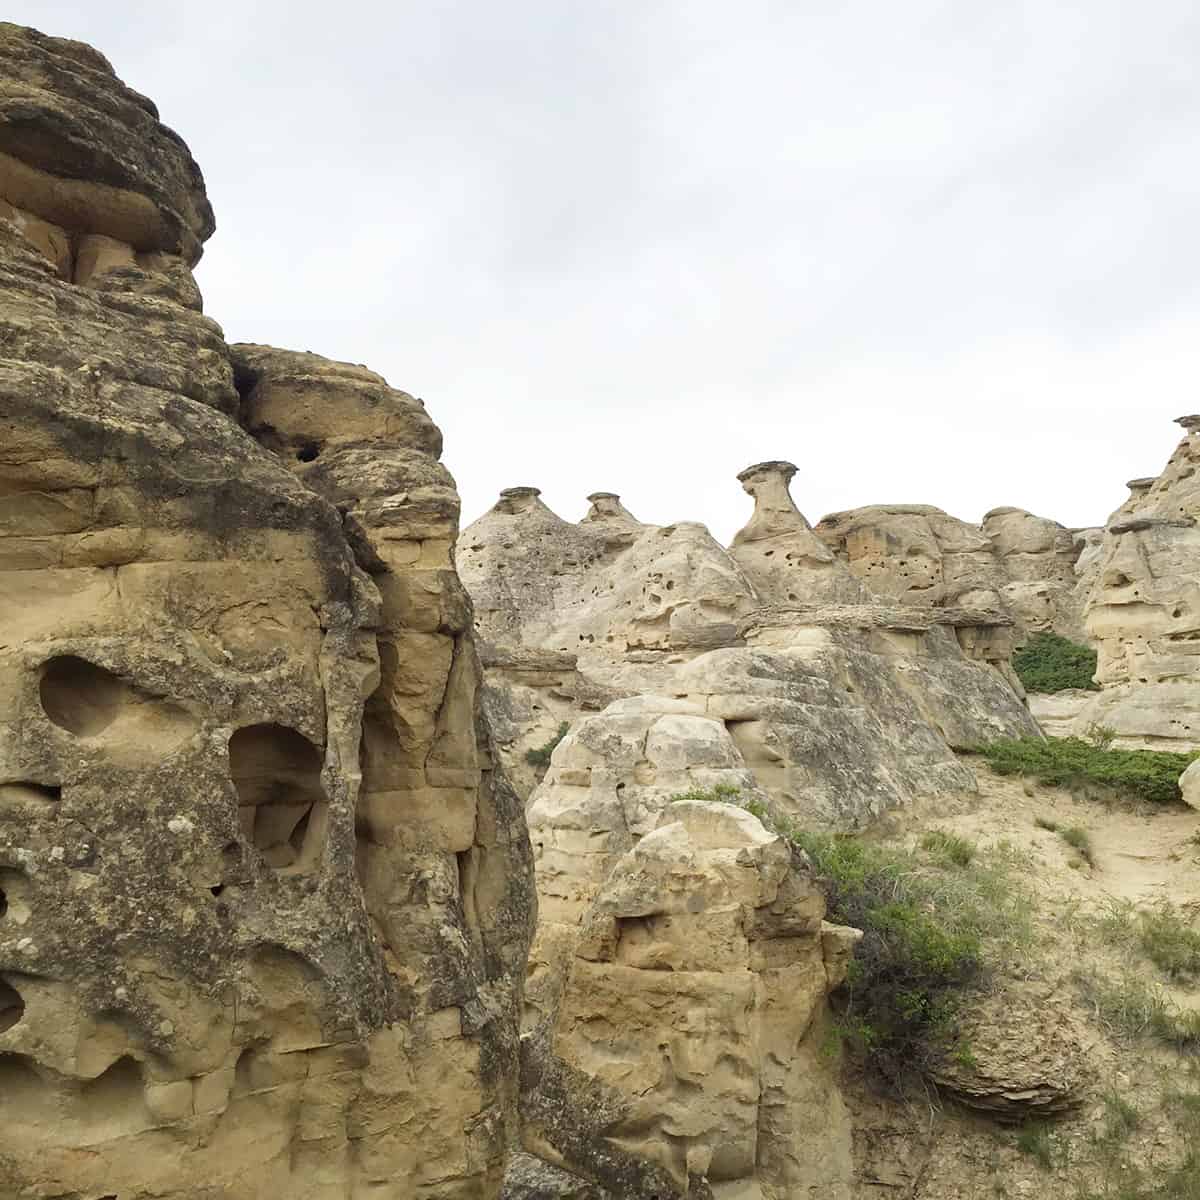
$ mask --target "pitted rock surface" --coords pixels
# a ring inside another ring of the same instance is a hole
[[[0,1194],[36,1196],[289,1197],[497,1195],[517,1120],[517,1020],[534,900],[522,809],[493,769],[479,713],[469,602],[452,568],[458,498],[437,458],[441,439],[421,405],[364,369],[256,346],[230,350],[200,307],[190,269],[213,226],[200,175],[181,140],[86,46],[0,25],[0,906]]]

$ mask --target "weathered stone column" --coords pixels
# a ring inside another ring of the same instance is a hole
[[[730,551],[764,604],[811,603],[858,603],[866,599],[868,594],[814,532],[792,499],[788,485],[798,469],[787,461],[768,461],[749,466],[737,476],[745,491],[755,499],[755,510],[748,524],[735,535]]]

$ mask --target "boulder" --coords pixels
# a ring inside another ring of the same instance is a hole
[[[835,1199],[850,1196],[850,1130],[830,1066],[818,1050],[825,997],[843,967],[845,943],[822,920],[824,900],[786,844],[738,806],[684,799],[662,810],[657,825],[616,861],[567,945],[553,1002],[525,1043],[525,1144],[627,1200],[674,1195],[692,1197],[779,1197],[816,1192]]]

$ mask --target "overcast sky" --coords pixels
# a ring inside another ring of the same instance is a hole
[[[424,400],[441,428],[469,522],[507,485],[536,484],[559,515],[578,520],[591,490],[615,490],[644,521],[702,520],[726,540],[749,514],[736,471],[766,457],[796,461],[795,499],[809,518],[868,503],[930,502],[968,520],[1008,503],[1076,525],[1099,523],[1125,496],[1125,479],[1159,472],[1181,432],[1170,419],[1200,408],[1200,6],[1193,0],[402,0],[392,2],[7,0],[5,17],[95,44],[185,138],[204,171],[219,226],[197,271],[208,310],[228,335],[365,363]]]

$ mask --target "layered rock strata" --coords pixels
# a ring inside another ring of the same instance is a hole
[[[214,224],[198,170],[180,139],[89,48],[0,25],[0,1117],[0,1193],[13,1196],[434,1197],[497,1195],[516,1116],[516,1023],[533,900],[520,806],[491,766],[479,728],[469,603],[450,565],[458,508],[434,426],[419,404],[362,369],[259,347],[230,348],[201,308],[190,270]]]

